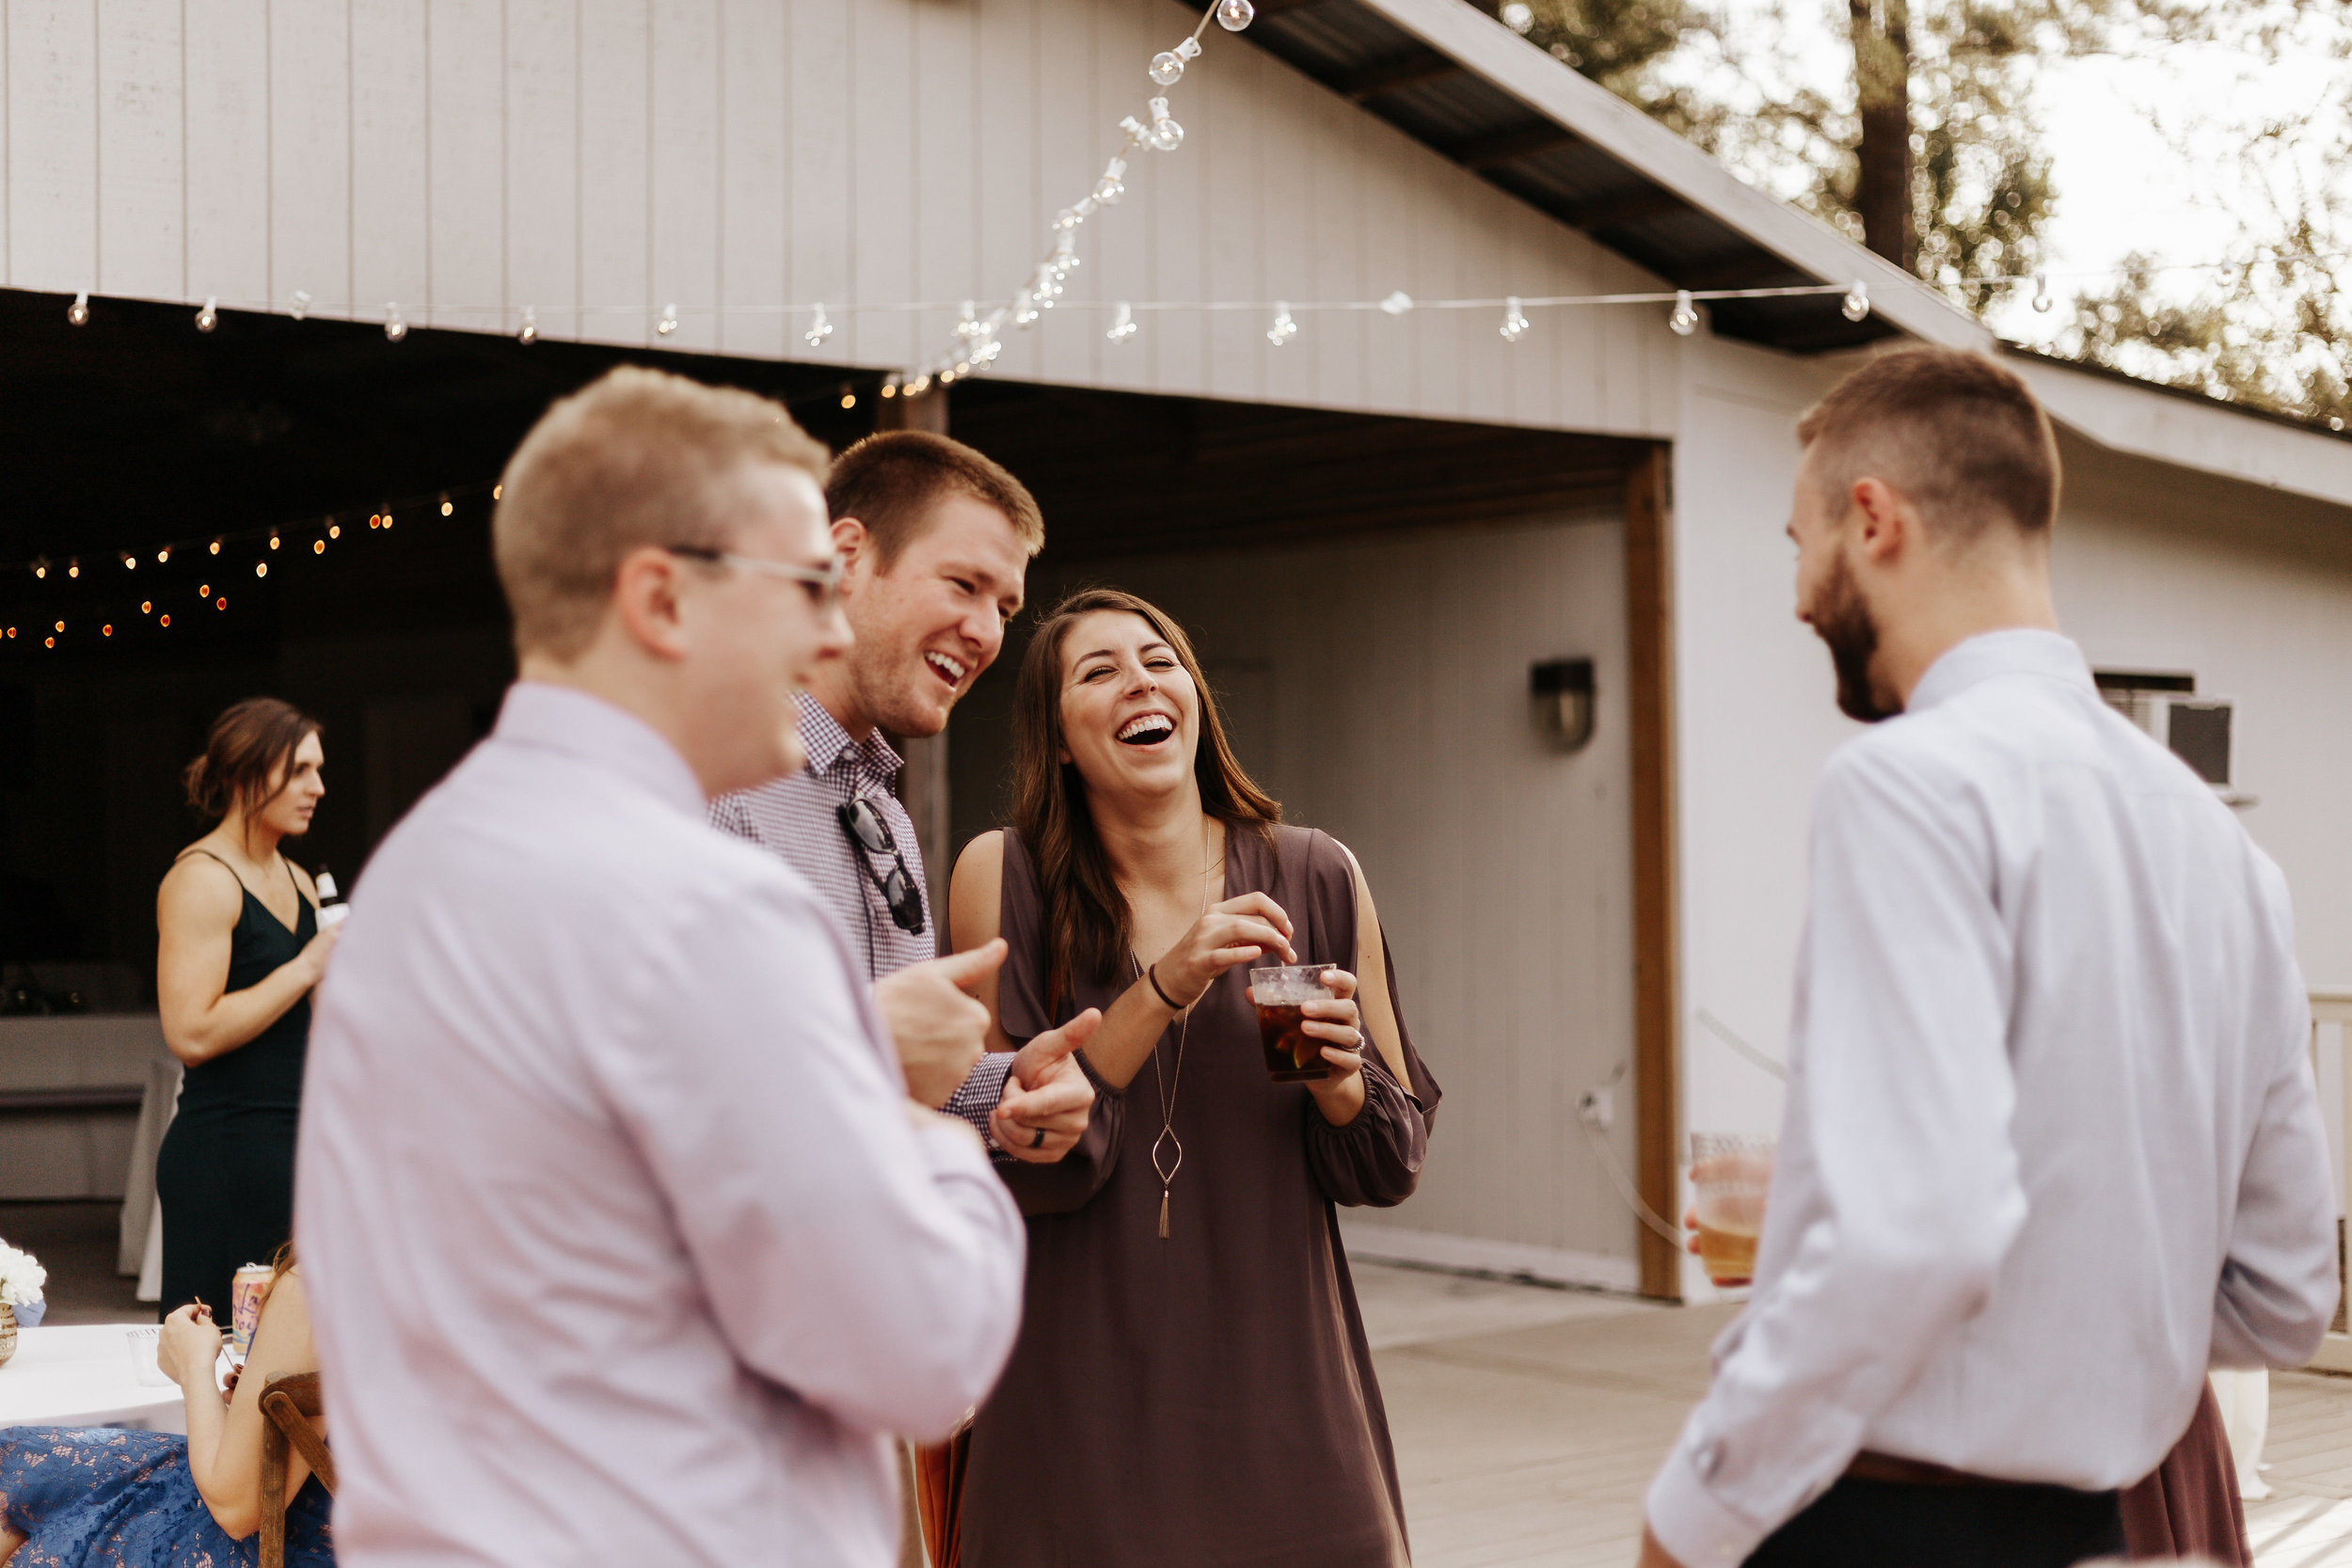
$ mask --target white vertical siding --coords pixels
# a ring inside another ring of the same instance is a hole
[[[530,305],[548,334],[887,368],[948,346],[956,300],[1003,301],[1049,246],[1052,214],[1090,189],[1126,113],[1144,114],[1148,58],[1190,31],[1191,8],[1085,0],[12,0],[0,74],[5,285],[284,309],[300,289],[319,314],[378,320],[390,300],[415,324],[506,333]],[[1526,343],[1503,344],[1497,312],[1298,313],[1299,337],[1279,350],[1265,341],[1270,301],[1581,292],[1642,284],[1639,273],[1216,28],[1170,98],[1187,136],[1176,153],[1135,152],[1124,201],[1087,224],[1064,307],[1011,339],[996,373],[1075,384],[1646,434],[1669,428],[1671,342],[1657,311],[1537,311]],[[1116,300],[1251,301],[1246,311],[1142,314],[1140,337],[1121,348],[1102,337]],[[804,343],[805,306],[822,299],[837,329],[820,347]],[[672,301],[682,325],[666,341],[652,326]],[[932,302],[920,318],[871,307]]]

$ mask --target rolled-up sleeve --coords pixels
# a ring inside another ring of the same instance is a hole
[[[947,1120],[916,1123],[886,1069],[879,1022],[822,911],[799,890],[766,888],[697,903],[661,941],[623,1059],[604,1062],[615,1104],[672,1208],[720,1327],[743,1364],[853,1427],[921,1437],[942,1434],[987,1394],[1009,1353],[1018,1325],[1025,1243],[1020,1219],[975,1137]]]
[[[1797,1033],[1806,1046],[1790,1077],[1788,1117],[1812,1160],[1815,1200],[1799,1234],[1772,1239],[1783,1259],[1719,1350],[1714,1381],[1648,1494],[1648,1520],[1664,1546],[1690,1568],[1728,1568],[1834,1481],[1859,1449],[1871,1421],[1907,1388],[1937,1343],[1981,1308],[2027,1213],[2009,1130],[2016,1085],[2005,1046],[2011,969],[2009,937],[1988,895],[1990,842],[1972,837],[1966,816],[1889,758],[1851,750],[1831,760],[1815,800],[1809,926],[1798,972]]]

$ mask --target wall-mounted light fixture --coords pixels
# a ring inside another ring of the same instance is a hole
[[[1530,688],[1538,732],[1556,749],[1565,753],[1574,753],[1587,745],[1594,732],[1596,705],[1594,663],[1590,658],[1570,658],[1537,662],[1530,668]]]

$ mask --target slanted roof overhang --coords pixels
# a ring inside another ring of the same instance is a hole
[[[1861,324],[1845,321],[1836,295],[1719,301],[1708,308],[1715,334],[1802,354],[1855,348],[1898,333],[1957,347],[1991,349],[1994,335],[1915,277],[1843,236],[1831,227],[1741,182],[1721,163],[1603,87],[1531,45],[1467,0],[1258,0],[1258,20],[1243,36],[1508,193],[1591,236],[1675,287],[1699,290],[1865,282],[1874,311]]]

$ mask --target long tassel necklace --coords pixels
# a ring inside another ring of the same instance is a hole
[[[1166,1241],[1169,1235],[1170,1193],[1173,1180],[1183,1164],[1184,1148],[1172,1126],[1172,1108],[1181,1085],[1181,1075],[1190,1014],[1205,997],[1206,992],[1178,1015],[1178,1040],[1173,1072],[1163,1074],[1156,1042],[1152,1052],[1156,1094],[1163,1112],[1163,1128],[1151,1148],[1152,1164],[1162,1181],[1163,1193],[1158,1217],[1158,1238]],[[1205,915],[1209,903],[1209,877],[1215,866],[1208,847],[1209,832],[1204,820],[1200,915]],[[1131,949],[1130,958],[1137,979],[1144,978],[1145,966]],[[1172,1147],[1172,1159],[1163,1151]]]

